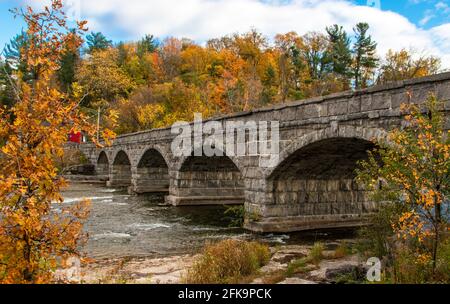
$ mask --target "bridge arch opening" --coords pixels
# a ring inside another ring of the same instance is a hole
[[[183,163],[177,175],[174,187],[171,187],[171,193],[169,197],[169,202],[175,205],[219,205],[244,204],[244,180],[241,172],[234,162],[228,156],[215,156],[211,157],[201,156],[190,156]]]
[[[132,178],[131,163],[129,158],[125,151],[119,151],[116,156],[112,165],[111,176],[111,180],[110,182],[111,186],[122,187],[126,187],[130,186],[132,182]]]
[[[108,176],[109,174],[109,160],[106,153],[103,151],[102,151],[99,156],[97,162],[97,175],[102,176]]]
[[[372,212],[376,209],[376,205],[369,200],[368,193],[358,186],[354,179],[358,161],[365,160],[368,156],[367,151],[374,149],[375,145],[371,142],[356,138],[332,138],[315,142],[299,149],[292,154],[277,167],[269,178],[269,182],[273,183],[273,201],[278,206],[284,206],[286,216],[332,216],[359,215]]]
[[[140,160],[137,169],[137,177],[135,183],[135,187],[134,191],[137,193],[164,192],[167,192],[169,188],[169,169],[166,161],[162,155],[158,150],[154,149],[148,149],[144,154]]]

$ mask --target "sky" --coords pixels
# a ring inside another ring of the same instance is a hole
[[[442,57],[443,68],[450,69],[450,0],[124,0],[66,0],[68,15],[80,19],[88,20],[88,25],[91,31],[100,31],[115,42],[136,40],[147,34],[153,34],[161,40],[170,36],[189,38],[203,44],[206,40],[238,32],[242,33],[255,28],[271,39],[275,34],[293,31],[303,34],[309,31],[324,31],[325,27],[336,23],[342,25],[350,34],[355,24],[362,21],[370,23],[371,28],[370,33],[378,43],[378,53],[383,56],[389,49],[413,48],[420,53]],[[48,0],[0,0],[0,47],[4,46],[10,38],[21,31],[23,24],[14,18],[8,9],[29,4],[37,8]]]

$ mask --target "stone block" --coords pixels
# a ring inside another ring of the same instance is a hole
[[[370,109],[373,110],[380,110],[387,109],[391,108],[391,95],[387,93],[377,93],[372,96],[372,100]]]
[[[314,104],[308,104],[304,106],[304,119],[318,118],[319,116],[319,109],[318,105]]]
[[[437,84],[436,87],[436,97],[440,100],[449,101],[450,99],[450,82],[446,81],[448,82],[442,82]]]
[[[318,181],[316,180],[308,180],[306,186],[306,191],[310,192],[314,192],[318,191]]]
[[[319,201],[319,193],[315,191],[311,191],[307,193],[307,195],[308,199],[307,199],[309,203],[318,203]]]
[[[362,95],[361,98],[361,111],[364,112],[370,111],[372,108],[372,95],[370,94],[366,94],[368,95]]]
[[[329,103],[328,106],[328,116],[337,116],[344,115],[348,113],[348,104],[346,100],[337,100],[339,101]]]
[[[331,203],[330,206],[330,213],[334,215],[339,214],[341,214],[341,204],[339,203]]]
[[[298,200],[301,205],[303,205],[307,203],[308,197],[306,192],[302,191],[303,192],[300,192],[298,196]]]
[[[361,112],[361,96],[354,96],[348,100],[348,113],[357,113]]]
[[[327,191],[338,191],[339,189],[339,180],[328,180],[327,183]]]
[[[352,180],[340,180],[339,183],[339,190],[342,191],[351,191],[352,189]]]

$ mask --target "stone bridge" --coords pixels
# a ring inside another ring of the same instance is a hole
[[[376,209],[376,204],[370,200],[366,192],[354,182],[354,170],[358,161],[367,157],[367,151],[374,147],[373,140],[383,138],[389,130],[402,124],[400,109],[402,103],[422,104],[432,92],[445,103],[446,116],[450,111],[450,73],[394,83],[353,92],[347,92],[249,111],[213,119],[220,122],[237,121],[246,123],[252,121],[279,121],[280,142],[278,160],[273,167],[260,167],[260,161],[268,155],[248,153],[244,156],[175,156],[170,147],[176,135],[171,133],[171,128],[152,130],[119,136],[110,148],[98,149],[90,144],[82,145],[81,149],[96,168],[97,174],[108,177],[108,185],[112,187],[128,187],[133,193],[166,192],[166,202],[175,206],[221,204],[244,204],[247,212],[246,228],[260,232],[286,232],[322,228],[353,227],[363,225],[368,215]],[[250,146],[255,139],[245,135],[245,143]]]

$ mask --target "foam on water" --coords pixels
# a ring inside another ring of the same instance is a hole
[[[92,238],[93,240],[106,239],[110,238],[117,239],[131,238],[131,235],[126,233],[119,233],[111,232],[107,232],[105,233],[97,234],[92,236]]]
[[[195,231],[218,231],[225,230],[225,228],[221,228],[205,227],[193,227],[192,230]]]
[[[81,202],[85,200],[89,200],[93,201],[102,200],[112,199],[115,197],[111,196],[105,196],[101,197],[85,197],[69,198],[65,198],[64,201],[65,204]]]
[[[139,230],[143,230],[145,231],[163,228],[171,228],[172,226],[167,224],[157,223],[151,223],[147,224],[139,223],[133,223],[135,224],[128,225],[128,228]]]
[[[104,189],[99,192],[103,193],[112,193],[122,191],[119,189]]]
[[[114,206],[129,206],[129,204],[127,203],[120,203],[116,202],[112,202],[107,205]]]
[[[286,241],[290,239],[290,236],[288,235],[278,235],[270,234],[266,236],[265,235],[265,240],[266,240],[271,243],[287,244],[286,243]]]

